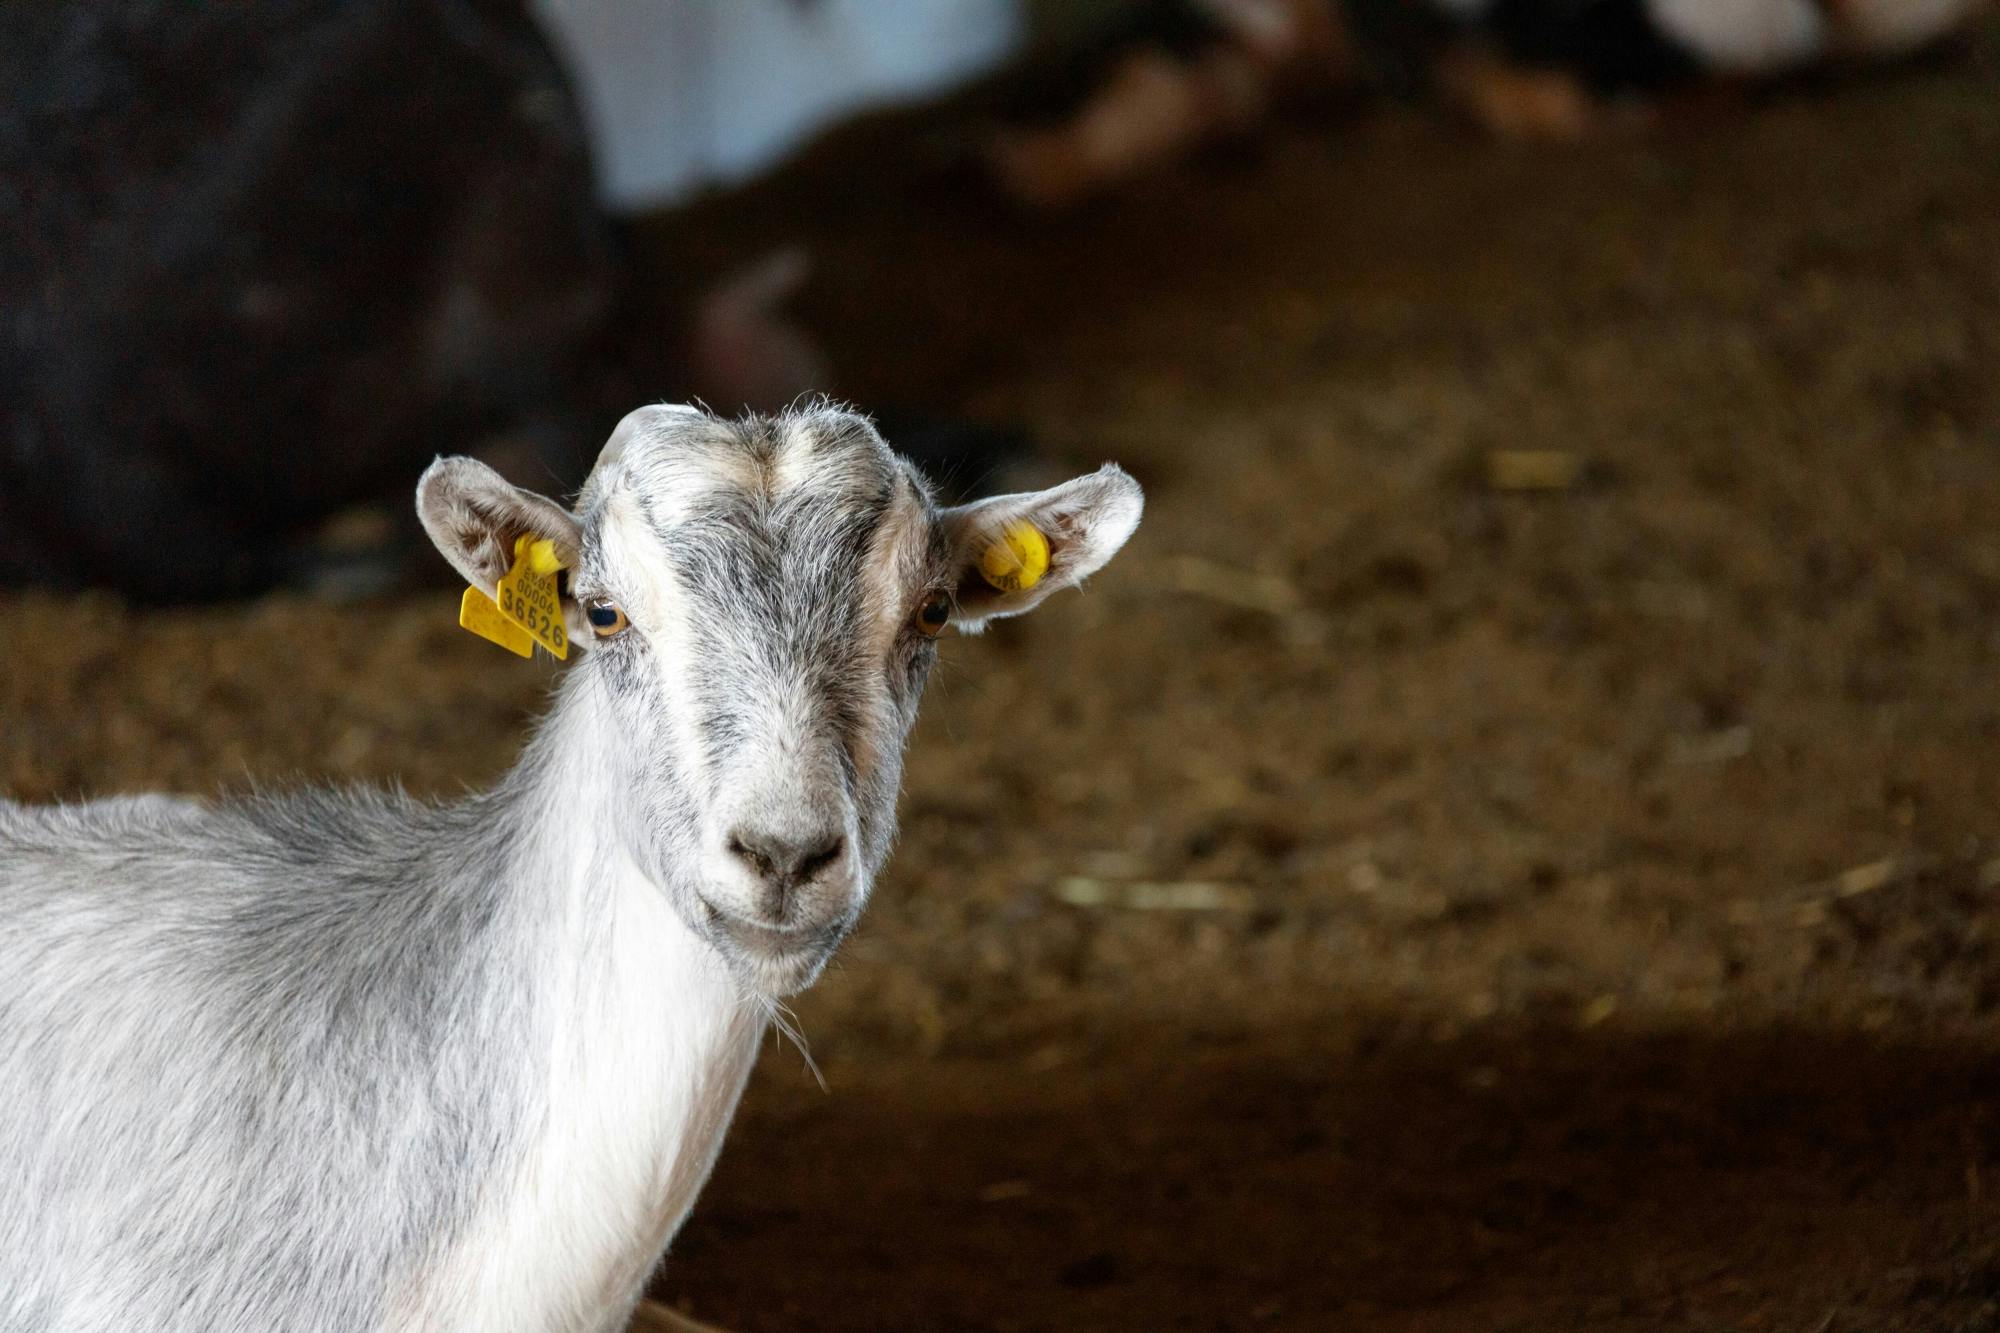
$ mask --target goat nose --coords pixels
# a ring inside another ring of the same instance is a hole
[[[839,831],[826,831],[802,837],[789,837],[762,830],[740,828],[728,837],[728,850],[750,868],[763,882],[767,890],[764,906],[772,917],[783,917],[786,898],[792,890],[807,883],[841,856],[846,841]]]

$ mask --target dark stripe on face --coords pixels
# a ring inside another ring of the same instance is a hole
[[[809,715],[800,720],[811,735],[832,744],[853,786],[854,750],[863,712],[851,682],[866,678],[870,665],[861,661],[867,622],[865,567],[893,495],[891,480],[868,498],[805,494],[791,500],[741,494],[719,497],[663,538],[687,603],[701,741],[716,771],[730,752],[756,736],[755,710],[774,698],[799,700]]]

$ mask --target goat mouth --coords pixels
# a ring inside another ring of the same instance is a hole
[[[846,922],[818,923],[795,927],[778,927],[759,924],[725,911],[704,897],[700,897],[710,936],[727,952],[761,966],[783,968],[810,965],[815,968],[831,954],[846,932]]]

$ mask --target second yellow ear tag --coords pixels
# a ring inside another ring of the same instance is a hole
[[[539,643],[559,659],[565,659],[568,645],[555,575],[562,566],[551,541],[523,536],[516,540],[514,565],[497,583],[498,599],[489,599],[478,588],[468,588],[461,600],[460,625],[524,657],[532,656],[532,644]]]
[[[1007,526],[1000,538],[982,552],[979,564],[981,575],[995,589],[1005,592],[1018,592],[1033,587],[1048,570],[1050,553],[1046,538],[1034,525],[1024,520],[1016,520]]]
[[[476,587],[468,586],[462,595],[459,619],[460,626],[525,658],[533,656],[534,639],[527,632],[503,615],[495,602]]]

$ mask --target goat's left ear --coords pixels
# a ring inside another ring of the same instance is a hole
[[[1116,465],[1107,464],[1097,472],[1039,492],[999,496],[943,511],[940,522],[950,547],[954,582],[954,623],[962,632],[977,633],[991,620],[1027,612],[1053,592],[1076,585],[1107,563],[1137,528],[1143,509],[1143,494],[1137,482]],[[1009,527],[1024,521],[1041,533],[1048,546],[1047,570],[1030,586],[1007,592],[989,584],[980,572],[982,554],[1005,538]]]
[[[440,552],[471,584],[492,599],[497,596],[497,582],[513,565],[516,540],[523,536],[552,541],[562,567],[574,568],[580,556],[581,532],[576,517],[556,501],[512,485],[487,465],[469,457],[440,457],[421,475],[415,501],[420,521]],[[570,642],[590,643],[590,632],[573,600],[565,595],[563,601]]]

